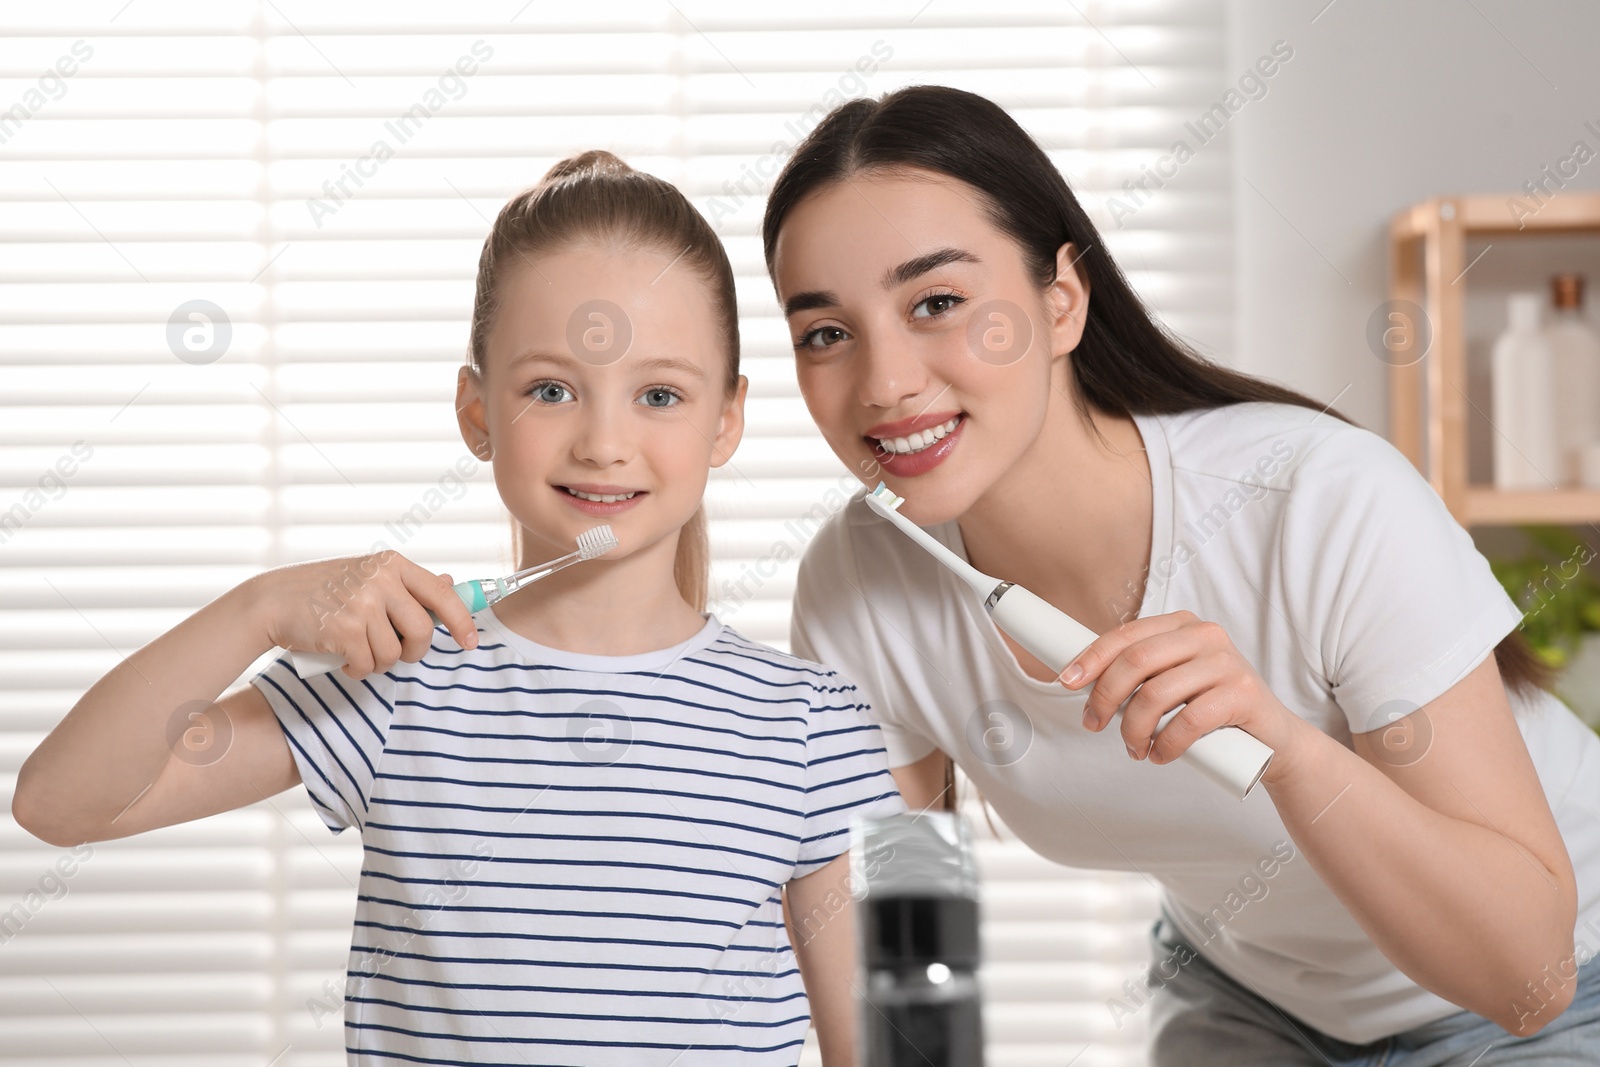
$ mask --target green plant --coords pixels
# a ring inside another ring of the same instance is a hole
[[[1570,528],[1557,526],[1520,526],[1534,549],[1520,558],[1490,560],[1492,572],[1524,614],[1521,629],[1536,653],[1557,670],[1567,665],[1585,631],[1600,631],[1600,582],[1586,565],[1596,558],[1596,552]]]

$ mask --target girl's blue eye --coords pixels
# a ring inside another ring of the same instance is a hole
[[[558,382],[551,380],[535,382],[528,390],[529,394],[546,403],[561,403],[560,394],[571,395],[565,386]],[[558,395],[551,395],[553,390]]]
[[[659,403],[647,402],[646,406],[661,408],[668,408],[683,400],[682,396],[674,390],[666,387],[653,387],[644,391],[643,398],[667,398],[664,402]]]
[[[930,309],[930,314],[926,316],[914,315],[914,317],[937,317],[947,312],[960,304],[965,302],[965,298],[953,293],[936,293],[925,298],[914,307],[921,308],[939,302],[943,305],[937,312]]]

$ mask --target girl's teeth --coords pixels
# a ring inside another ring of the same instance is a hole
[[[618,495],[599,495],[579,492],[570,488],[566,488],[570,494],[589,501],[610,503],[630,499],[634,496],[637,492]]]

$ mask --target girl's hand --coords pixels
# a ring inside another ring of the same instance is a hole
[[[1063,671],[1058,680],[1072,691],[1095,683],[1086,703],[1084,726],[1094,732],[1102,728],[1125,700],[1120,731],[1131,758],[1165,764],[1177,758],[1199,737],[1225,725],[1238,726],[1273,749],[1276,755],[1268,771],[1281,773],[1290,762],[1286,754],[1307,724],[1279,701],[1234,645],[1222,626],[1183,611],[1132,620],[1100,636]],[[1156,734],[1156,721],[1179,704],[1187,704]]]
[[[464,648],[477,647],[477,630],[471,614],[455,592],[450,575],[436,575],[390,549],[378,553],[293,564],[268,571],[250,580],[257,585],[257,615],[273,644],[293,650],[338,653],[345,657],[344,673],[353,680],[390,669],[398,659],[414,663],[426,654],[434,628],[431,609]]]

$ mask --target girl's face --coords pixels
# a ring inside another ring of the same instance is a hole
[[[675,535],[701,504],[709,468],[725,464],[741,440],[746,379],[730,394],[726,388],[727,358],[706,282],[667,253],[596,245],[529,257],[499,279],[499,308],[487,338],[486,374],[480,383],[463,367],[458,403],[464,436],[474,446],[486,439],[492,448],[495,481],[508,510],[529,533],[524,541],[535,558],[570,552],[580,532],[608,522],[621,542],[608,558],[622,558]]]
[[[1078,344],[1088,292],[1072,263],[1075,249],[1065,244],[1058,259],[1059,279],[1042,294],[1027,275],[1019,246],[986,219],[977,190],[957,180],[922,170],[863,174],[819,188],[791,208],[774,248],[774,279],[795,347],[798,382],[813,419],[838,457],[869,486],[880,478],[907,501],[902,511],[925,526],[960,516],[991,488],[1001,492],[1003,478],[1040,434],[1050,402],[1068,402],[1072,384],[1065,357]]]

